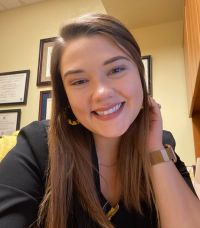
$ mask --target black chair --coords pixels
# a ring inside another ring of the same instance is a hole
[[[185,166],[184,162],[182,162],[180,158],[177,154],[176,152],[177,160],[177,162],[175,164],[177,168],[181,174],[184,178],[186,182],[190,188],[195,194],[196,195],[191,179],[188,171],[187,170],[186,166]],[[171,145],[175,152],[175,150],[176,142],[171,132],[164,130],[163,131],[163,136],[162,141],[163,145],[166,144],[167,144]]]

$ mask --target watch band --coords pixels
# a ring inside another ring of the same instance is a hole
[[[154,165],[159,163],[166,162],[172,160],[170,161],[176,162],[177,160],[176,154],[175,153],[172,147],[168,144],[164,145],[165,148],[160,150],[154,151],[149,153],[150,161],[151,165]]]

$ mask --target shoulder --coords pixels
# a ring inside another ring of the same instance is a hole
[[[26,126],[20,130],[17,140],[17,145],[19,144],[23,144],[19,141],[24,141],[25,143],[30,149],[32,153],[42,172],[43,173],[44,173],[47,165],[48,155],[48,135],[49,121],[45,121],[47,120],[43,121],[35,121]],[[24,151],[25,153],[27,152],[25,151]]]
[[[13,169],[20,170],[24,173],[26,172],[30,174],[30,172],[35,173],[41,178],[42,182],[45,181],[46,176],[45,173],[48,163],[48,128],[49,124],[48,121],[34,121],[21,129],[17,137],[17,142],[15,146],[11,149],[3,159],[0,164],[0,171],[5,165],[5,170]]]
[[[21,137],[24,138],[31,147],[35,152],[40,151],[47,151],[48,149],[48,132],[49,122],[47,121],[34,121],[20,130],[17,140],[18,143],[18,139],[19,141]]]
[[[174,150],[176,146],[176,142],[171,132],[169,131],[163,130],[163,144],[170,144],[171,145]]]
[[[17,142],[15,146],[9,151],[0,164],[0,183],[5,183],[3,184],[10,185],[6,183],[10,182],[13,187],[22,191],[28,192],[32,192],[37,187],[33,186],[33,182],[34,183],[42,186],[45,182],[46,178],[46,171],[48,164],[48,146],[47,141],[48,121],[34,121],[25,127],[21,129],[17,137]],[[31,187],[27,190],[22,189],[24,185],[28,188]],[[34,196],[34,193],[30,194]],[[22,181],[24,184],[21,184]]]
[[[9,152],[0,163],[0,227],[27,227],[36,219],[38,208],[45,191],[46,174],[45,172],[47,168],[48,160],[48,148],[47,141],[48,122],[43,121],[41,122],[35,121],[20,130],[17,139],[17,144]]]
[[[19,136],[21,134],[25,134],[28,138],[31,134],[32,138],[31,136],[30,140],[34,140],[38,138],[40,135],[40,137],[42,136],[43,138],[47,138],[47,133],[49,125],[49,121],[45,120],[46,121],[35,121],[29,124],[20,130],[22,131],[19,132]]]

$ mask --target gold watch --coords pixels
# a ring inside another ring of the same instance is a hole
[[[173,161],[175,163],[177,160],[177,158],[175,153],[173,149],[170,144],[165,144],[164,147],[165,148],[160,150],[154,151],[149,153],[150,159],[151,166],[152,165],[154,165],[160,163],[169,161]]]

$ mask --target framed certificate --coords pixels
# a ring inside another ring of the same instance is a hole
[[[38,119],[41,120],[49,120],[51,116],[51,103],[52,105],[51,91],[49,90],[45,91],[41,91],[40,94],[39,112],[39,114]]]
[[[0,106],[11,105],[26,104],[27,100],[28,87],[30,72],[30,70],[24,70],[22,71],[16,71],[10,72],[0,73]]]
[[[12,109],[10,110],[0,110],[0,136],[7,135],[8,135],[15,131],[20,129],[21,110],[22,109]]]
[[[145,75],[145,79],[147,87],[147,90],[150,95],[153,95],[152,86],[152,59],[150,55],[146,55],[148,56],[143,56],[142,59],[143,65],[144,63]]]
[[[56,37],[51,37],[53,38],[41,39],[40,42],[39,54],[38,67],[37,84],[37,86],[44,86],[49,85],[51,84],[50,67],[51,59],[51,55],[54,43],[56,39]]]

